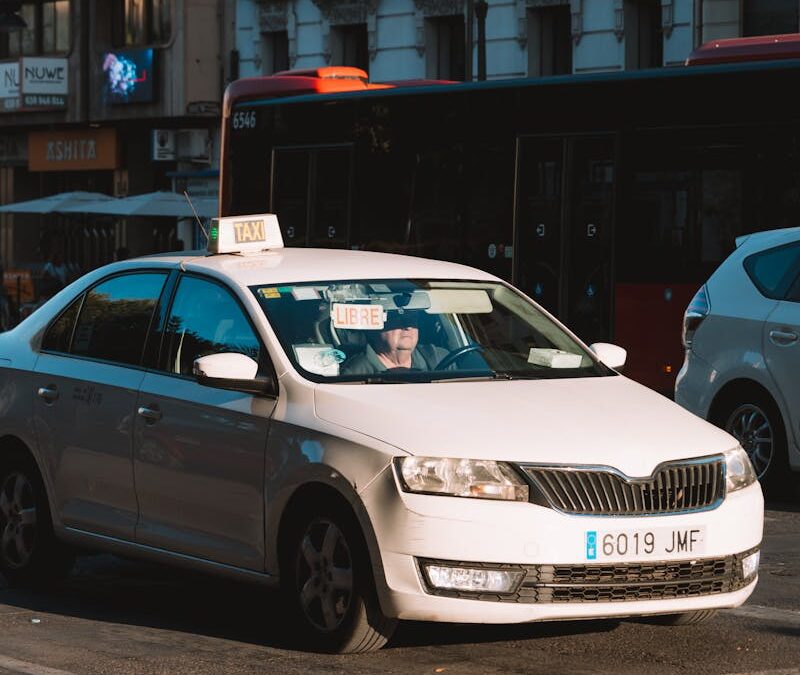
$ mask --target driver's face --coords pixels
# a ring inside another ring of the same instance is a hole
[[[419,334],[418,328],[414,327],[408,327],[381,331],[381,339],[385,346],[384,352],[409,351],[413,351],[417,346]]]

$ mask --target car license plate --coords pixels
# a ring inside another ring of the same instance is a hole
[[[698,526],[691,528],[655,528],[636,530],[603,531],[599,530],[587,531],[585,535],[585,558],[590,561],[618,561],[636,559],[666,559],[696,555],[705,553],[705,526]]]

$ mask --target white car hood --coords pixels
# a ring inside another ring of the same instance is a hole
[[[657,393],[621,376],[571,379],[469,382],[445,382],[428,384],[318,385],[315,390],[315,410],[319,418],[380,440],[417,456],[444,456],[526,462],[609,465],[632,477],[649,476],[658,463],[724,452],[736,446],[735,439]]]

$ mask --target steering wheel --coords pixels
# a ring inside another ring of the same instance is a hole
[[[454,364],[459,359],[466,354],[476,351],[483,351],[483,347],[479,344],[473,343],[455,349],[451,351],[435,366],[434,370],[443,370]]]

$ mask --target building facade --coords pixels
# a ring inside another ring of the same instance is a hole
[[[0,203],[7,204],[70,191],[88,191],[120,196],[186,188],[198,195],[216,195],[220,104],[224,86],[222,45],[225,4],[222,0],[25,0],[20,14],[28,28],[0,35]],[[36,290],[19,292],[19,278],[27,290],[44,263],[56,255],[65,260],[75,275],[126,254],[135,255],[176,247],[193,234],[192,223],[176,226],[175,219],[123,220],[100,216],[4,214],[0,218],[0,253],[8,295],[27,300]]]
[[[486,23],[487,79],[610,71],[682,65],[692,49],[707,40],[799,31],[798,0],[489,0]],[[268,74],[289,68],[301,69],[332,65],[353,65],[367,70],[373,82],[427,78],[462,80],[469,71],[465,64],[468,0],[236,0],[234,60],[240,77]],[[473,29],[472,72],[477,73],[477,31]]]

